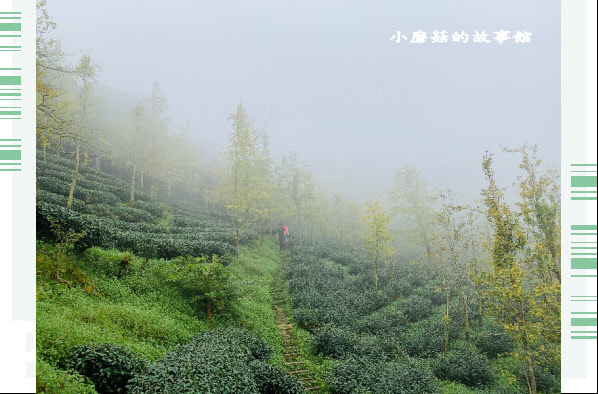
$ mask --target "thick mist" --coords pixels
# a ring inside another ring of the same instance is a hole
[[[76,62],[79,52],[91,50],[91,57],[103,65],[98,75],[98,96],[110,111],[127,113],[137,100],[149,94],[156,80],[167,99],[171,127],[180,128],[189,123],[192,139],[202,146],[208,159],[213,159],[226,142],[232,126],[227,118],[240,101],[255,120],[255,127],[269,131],[273,156],[277,157],[295,150],[311,168],[316,182],[331,194],[337,192],[357,201],[374,199],[392,186],[394,173],[406,163],[413,164],[434,188],[451,187],[463,201],[476,199],[485,182],[480,164],[485,151],[500,152],[500,146],[539,145],[539,154],[549,166],[560,167],[560,2],[520,1],[440,1],[356,3],[307,1],[302,3],[177,1],[167,2],[118,1],[84,2],[72,0],[48,1],[47,8],[58,27],[55,37],[61,40],[63,50]],[[523,45],[512,42],[469,43],[421,44],[397,43],[389,39],[399,30],[410,37],[414,30],[446,30],[449,35],[456,31],[491,33],[500,30],[532,32],[532,41]],[[497,179],[508,186],[518,174],[517,157],[497,156],[496,164]]]

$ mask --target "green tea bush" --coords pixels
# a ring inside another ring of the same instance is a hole
[[[38,237],[48,239],[53,239],[51,227],[45,215],[49,215],[56,219],[65,223],[67,228],[77,232],[86,231],[85,236],[77,242],[76,247],[81,250],[96,246],[109,249],[114,248],[125,251],[127,250],[143,257],[161,258],[170,259],[180,256],[209,256],[214,254],[220,256],[236,253],[232,245],[224,242],[204,240],[200,233],[196,234],[147,233],[122,230],[122,226],[116,221],[112,221],[92,215],[78,213],[72,210],[68,210],[64,207],[38,201],[36,204],[37,210],[36,225]]]
[[[161,217],[165,215],[168,211],[168,206],[164,203],[153,201],[136,201],[133,203],[133,207],[139,209],[146,211],[157,217]]]
[[[315,331],[313,338],[313,342],[315,350],[324,356],[329,356],[335,358],[341,358],[353,352],[356,337],[350,329],[342,327],[329,326],[325,326]]]
[[[39,189],[37,189],[36,194],[36,200],[42,202],[60,206],[66,207],[68,199],[68,197],[66,196]],[[82,201],[73,197],[72,205],[72,209],[78,212],[89,213],[89,209],[87,205]]]
[[[395,358],[404,354],[397,341],[393,338],[389,336],[379,336],[367,334],[359,334],[346,327],[325,326],[316,331],[313,336],[313,341],[314,349],[320,354],[338,359],[352,357],[367,357],[378,360],[389,360]]]
[[[367,359],[354,358],[334,364],[331,372],[326,379],[332,393],[394,393],[427,394],[436,392],[436,380],[429,367],[425,362],[407,357],[391,362],[378,362]]]
[[[454,350],[447,353],[438,354],[432,363],[432,367],[436,376],[440,379],[454,381],[472,387],[485,385],[491,382],[493,378],[493,374],[487,357],[477,353],[473,350],[469,349],[464,349],[460,350]]]
[[[400,336],[403,346],[409,355],[413,357],[430,357],[443,351],[445,342],[445,327],[438,318],[433,317],[429,319],[419,321],[408,326],[407,330]]]
[[[395,336],[404,331],[408,325],[408,321],[403,311],[398,308],[396,304],[392,304],[361,319],[353,323],[353,327],[357,332],[378,335]]]
[[[403,300],[402,305],[405,316],[412,322],[416,322],[424,319],[428,317],[432,314],[433,305],[431,300],[422,297],[415,294]]]
[[[194,339],[171,352],[129,381],[128,389],[129,393],[166,393],[199,392],[224,393],[259,393],[259,387],[264,385],[264,375],[269,372],[251,363],[255,361],[264,362],[255,358],[255,354],[262,358],[266,356],[263,350],[268,345],[258,344],[262,340],[239,328],[228,328],[203,332]],[[278,379],[279,383],[285,385],[282,379]]]
[[[483,327],[480,331],[476,331],[472,337],[473,341],[477,348],[487,355],[490,358],[495,358],[501,354],[513,351],[514,343],[503,328],[493,325],[488,325]]]
[[[259,360],[254,360],[250,365],[257,387],[259,393],[268,394],[301,394],[305,392],[303,386],[299,380],[285,371],[278,367]]]
[[[93,382],[98,393],[115,393],[125,391],[127,383],[130,379],[145,368],[147,363],[145,358],[136,355],[123,347],[111,344],[90,344],[76,347],[67,357],[63,362],[64,366],[69,369],[73,369],[82,375],[86,376]]]
[[[101,216],[111,217],[126,222],[136,222],[153,223],[158,219],[154,215],[144,210],[121,205],[113,206],[115,205],[99,204],[94,204],[89,206],[91,213]]]

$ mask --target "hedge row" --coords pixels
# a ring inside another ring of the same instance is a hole
[[[179,347],[129,381],[128,392],[134,394],[199,392],[206,393],[271,393],[292,394],[305,392],[297,378],[267,362],[273,351],[264,341],[248,331],[238,328],[229,328],[203,332],[191,341]]]
[[[198,235],[149,234],[141,232],[127,231],[113,226],[111,222],[93,215],[79,213],[72,210],[68,210],[64,207],[37,201],[37,231],[40,238],[53,238],[52,228],[45,215],[49,215],[64,223],[65,227],[76,232],[86,231],[85,236],[78,241],[76,245],[80,250],[95,246],[129,251],[143,257],[169,259],[186,255],[196,256],[207,255],[224,255],[234,253],[234,247],[230,244],[222,242],[204,240]]]

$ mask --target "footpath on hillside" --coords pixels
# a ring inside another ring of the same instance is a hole
[[[322,389],[315,381],[314,373],[306,367],[303,355],[297,339],[294,334],[291,318],[287,310],[287,306],[285,300],[285,274],[288,256],[286,251],[281,254],[281,263],[277,273],[272,284],[271,291],[273,302],[273,310],[275,314],[276,323],[282,339],[284,362],[291,374],[296,375],[303,385],[307,392],[318,392]]]

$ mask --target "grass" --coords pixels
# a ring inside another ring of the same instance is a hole
[[[266,239],[263,245],[253,243],[241,249],[239,257],[230,264],[232,272],[242,279],[246,291],[244,296],[233,303],[229,311],[211,323],[203,311],[193,307],[183,293],[165,280],[156,268],[165,262],[160,260],[142,259],[123,252],[93,248],[78,254],[71,254],[61,262],[61,277],[71,282],[71,287],[56,280],[55,246],[38,241],[37,250],[37,352],[39,369],[38,380],[43,383],[37,392],[72,392],[89,392],[84,380],[59,368],[61,360],[76,346],[88,343],[108,343],[117,344],[145,357],[151,362],[159,359],[177,346],[190,340],[202,331],[221,326],[242,326],[249,329],[265,340],[275,351],[272,362],[283,365],[281,338],[275,322],[270,287],[280,264],[279,248],[273,239]],[[124,271],[123,260],[131,260]]]
[[[272,297],[270,293],[270,288],[274,280],[280,264],[280,256],[277,244],[273,238],[266,238],[261,246],[258,241],[253,243],[248,247],[244,247],[240,249],[239,257],[231,266],[233,273],[252,282],[252,290],[235,304],[234,313],[238,318],[240,325],[249,329],[265,340],[274,350],[274,355],[271,361],[279,365],[284,365],[282,339],[275,322],[275,317],[272,307]]]

